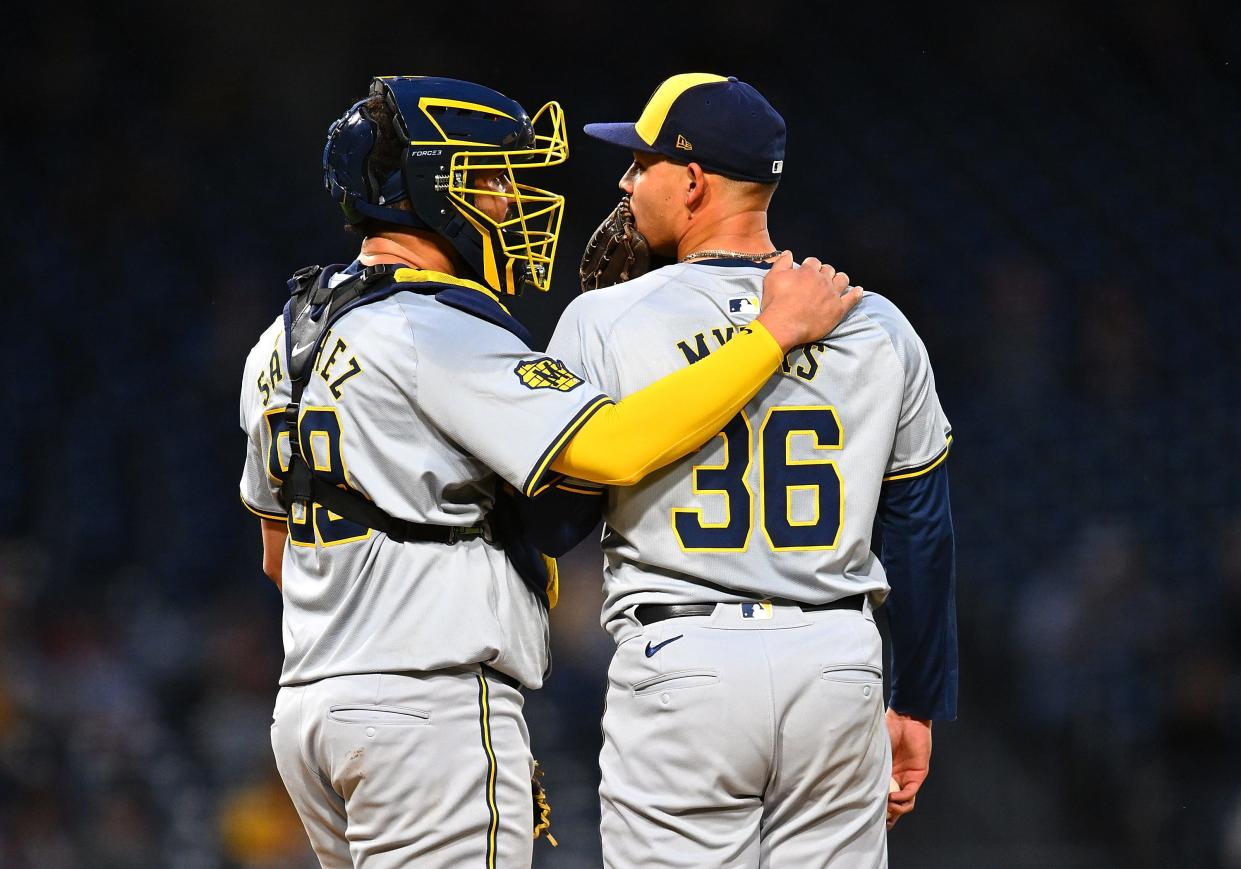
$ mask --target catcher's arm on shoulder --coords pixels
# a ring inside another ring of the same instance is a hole
[[[692,452],[717,433],[767,382],[789,350],[820,338],[833,330],[862,298],[862,288],[848,286],[848,276],[812,257],[794,270],[792,253],[784,252],[764,278],[763,308],[757,320],[715,353],[597,412],[572,438],[550,466],[555,472],[605,485],[633,485],[649,473]]]
[[[763,308],[758,318],[710,356],[664,378],[614,404],[603,405],[579,429],[551,463],[552,471],[603,485],[632,485],[651,472],[692,452],[716,434],[768,381],[790,349],[830,333],[862,298],[862,289],[848,287],[848,277],[810,257],[794,270],[792,253],[784,252],[764,279]],[[263,570],[279,587],[285,529],[283,523],[262,519]]]

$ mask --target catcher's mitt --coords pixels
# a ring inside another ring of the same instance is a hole
[[[630,205],[630,197],[626,195],[607,218],[599,226],[588,242],[580,266],[581,289],[585,291],[602,288],[633,279],[650,270],[651,258],[648,242],[636,227]]]

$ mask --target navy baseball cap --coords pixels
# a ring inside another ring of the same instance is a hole
[[[658,86],[636,123],[596,123],[585,125],[584,132],[589,136],[634,151],[661,154],[681,163],[697,162],[706,170],[739,180],[769,183],[781,179],[786,141],[785,121],[756,89],[734,78],[704,73],[687,73],[673,76]]]

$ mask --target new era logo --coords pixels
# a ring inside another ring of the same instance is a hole
[[[678,133],[675,145],[676,148],[688,151],[694,150],[692,144],[681,135]]]
[[[778,160],[773,162],[772,167],[772,174],[781,174],[783,167],[783,160]]]

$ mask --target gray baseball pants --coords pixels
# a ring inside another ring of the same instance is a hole
[[[881,641],[870,610],[805,612],[794,606],[759,607],[717,603],[714,615],[672,618],[650,624],[620,643],[610,667],[601,762],[601,827],[604,863],[610,869],[817,869],[881,869],[887,865],[885,818],[891,760],[883,709]]]
[[[412,866],[502,868],[530,866],[532,857],[531,753],[522,711],[523,697],[511,681],[476,665],[426,673],[345,675],[280,689],[273,714],[272,743],[278,768],[323,869],[392,869]]]

